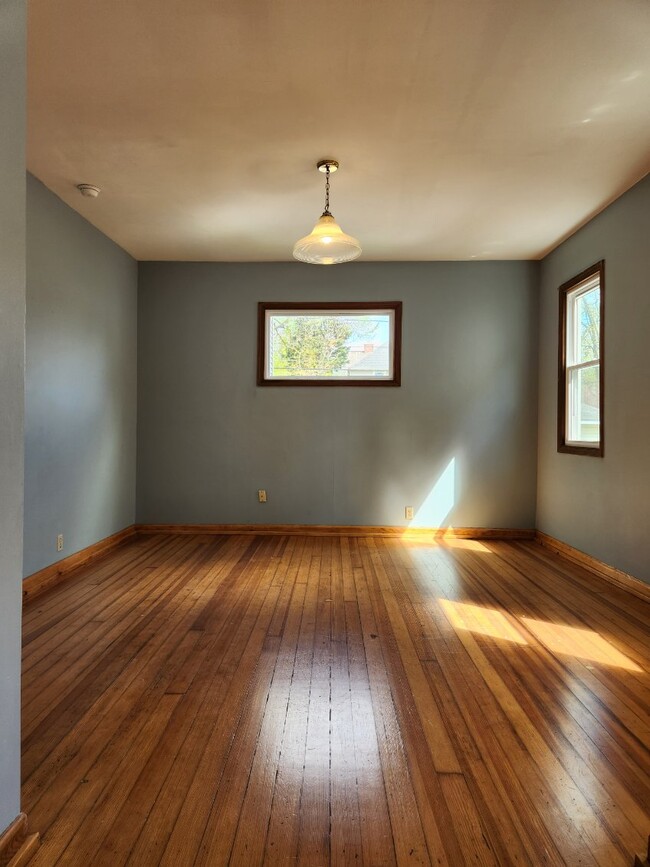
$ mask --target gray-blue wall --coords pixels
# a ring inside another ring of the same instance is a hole
[[[0,834],[20,811],[20,684],[21,580],[23,517],[23,412],[25,324],[25,56],[26,10],[23,0],[0,0],[0,708]]]
[[[138,385],[139,389],[137,517],[139,522],[219,523],[223,522],[405,525],[404,506],[415,506],[417,524],[501,527],[535,527],[537,376],[537,264],[516,262],[359,263],[335,269],[289,264],[140,263],[139,275]],[[403,300],[402,388],[258,388],[255,381],[257,301]],[[268,504],[257,503],[257,488],[268,490]]]
[[[28,575],[133,523],[135,507],[137,284],[137,262],[32,177],[27,176],[27,354],[25,438],[25,496],[24,575]],[[64,551],[56,551],[56,536],[64,534]]]
[[[650,582],[650,179],[649,175],[545,258],[541,267],[539,389],[539,446],[537,528],[609,564]],[[557,453],[556,427],[557,395],[558,286],[600,259],[605,259],[605,450],[603,459]]]

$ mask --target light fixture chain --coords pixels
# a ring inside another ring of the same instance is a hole
[[[329,214],[330,181],[330,168],[329,163],[326,167],[326,188],[325,209],[325,213]]]

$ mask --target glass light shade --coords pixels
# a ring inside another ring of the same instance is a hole
[[[344,263],[358,258],[362,251],[358,240],[351,236],[344,233],[331,214],[323,214],[318,221],[309,235],[298,240],[294,246],[293,253],[294,258],[310,264],[322,264],[326,265]]]

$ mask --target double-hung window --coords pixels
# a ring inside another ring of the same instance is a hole
[[[603,456],[603,381],[604,261],[597,263],[560,287],[560,320],[558,386],[558,452]]]

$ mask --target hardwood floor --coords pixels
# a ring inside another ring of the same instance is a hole
[[[60,865],[310,865],[591,865],[631,867],[635,852],[643,852],[650,831],[649,604],[530,542],[426,542],[375,538],[212,536],[142,536],[91,565],[64,584],[26,606],[24,617],[23,808],[43,840],[33,867]]]

